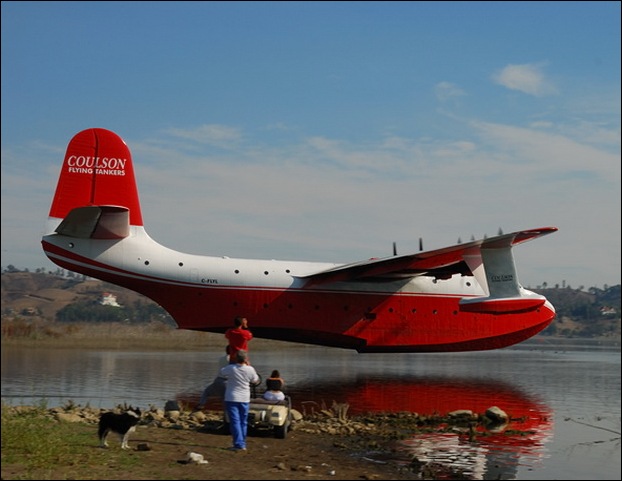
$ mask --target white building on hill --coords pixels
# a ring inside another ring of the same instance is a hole
[[[123,307],[119,304],[118,304],[116,295],[106,292],[104,292],[100,301],[101,305],[117,307]]]

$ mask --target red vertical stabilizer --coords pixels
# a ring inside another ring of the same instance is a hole
[[[64,219],[73,208],[89,206],[116,206],[128,208],[130,225],[142,226],[143,224],[137,188],[130,151],[124,141],[116,133],[100,128],[91,128],[80,132],[73,137],[68,146],[54,197],[49,214],[51,218]]]

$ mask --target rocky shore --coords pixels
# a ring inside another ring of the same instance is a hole
[[[222,411],[192,411],[179,406],[172,401],[162,408],[153,406],[143,413],[137,431],[130,439],[131,452],[127,455],[146,459],[136,468],[141,477],[133,478],[133,474],[111,474],[107,469],[97,470],[99,478],[79,477],[73,479],[205,479],[205,471],[194,474],[196,467],[180,472],[180,465],[192,463],[189,458],[190,453],[204,459],[206,467],[215,479],[307,479],[314,476],[324,479],[329,476],[340,479],[468,479],[460,472],[438,467],[415,458],[397,461],[392,455],[393,445],[398,440],[425,432],[458,432],[472,440],[490,430],[496,432],[512,423],[503,412],[494,406],[480,414],[469,411],[456,411],[443,416],[421,416],[416,413],[389,413],[347,417],[347,406],[335,404],[331,407],[304,417],[297,411],[293,411],[293,424],[286,439],[277,439],[269,435],[249,435],[249,452],[244,458],[244,467],[226,461],[226,448],[230,443],[230,437],[222,431]],[[5,423],[17,417],[35,414],[53,424],[88,431],[87,439],[91,438],[89,452],[98,447],[96,428],[101,413],[108,410],[75,405],[71,402],[61,407],[44,408],[29,406],[3,406],[3,450],[2,479],[64,479],[68,468],[59,463],[55,477],[36,478],[40,471],[32,471],[32,477],[15,472],[16,464],[5,458],[6,447],[11,452],[11,446],[5,447]],[[156,469],[145,460],[157,454],[159,459],[168,459],[167,464]],[[122,456],[116,440],[107,451],[115,457]],[[121,410],[129,406],[118,406],[110,410]],[[239,477],[240,468],[248,477]],[[162,477],[162,470],[172,477]]]
[[[318,411],[304,417],[299,411],[292,409],[292,423],[291,430],[306,432],[312,434],[328,434],[336,436],[359,435],[367,434],[387,439],[397,439],[419,432],[438,432],[443,430],[469,432],[476,436],[477,426],[484,434],[487,430],[498,432],[508,426],[511,421],[506,413],[494,405],[479,415],[470,410],[458,410],[442,415],[421,415],[409,412],[364,414],[351,417],[347,416],[348,405],[335,403],[331,408]],[[167,429],[188,430],[216,430],[222,424],[223,416],[222,411],[208,410],[196,411],[185,408],[175,401],[170,401],[162,408],[152,406],[142,413],[140,425]],[[97,424],[102,413],[109,411],[122,412],[132,406],[120,405],[110,409],[93,408],[69,402],[63,406],[43,409],[31,406],[4,406],[7,415],[13,415],[31,411],[38,411],[45,416],[58,421],[73,423]]]

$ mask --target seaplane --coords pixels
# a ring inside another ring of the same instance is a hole
[[[522,287],[518,278],[512,250],[518,244],[556,232],[556,227],[537,228],[496,235],[443,248],[406,254],[375,257],[352,263],[342,263],[235,258],[224,255],[198,255],[180,252],[164,246],[150,237],[144,227],[133,162],[129,148],[119,135],[104,128],[89,128],[78,133],[69,141],[49,213],[46,231],[42,238],[42,248],[49,259],[60,267],[135,291],[153,300],[170,314],[180,329],[222,333],[231,326],[236,315],[249,318],[254,337],[355,350],[360,353],[385,352],[453,352],[499,349],[522,342],[546,328],[555,319],[555,308],[545,297]]]

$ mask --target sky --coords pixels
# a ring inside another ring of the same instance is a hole
[[[1,224],[2,267],[57,269],[42,252],[40,242],[68,141],[81,130],[98,126],[119,133],[132,151],[145,228],[152,238],[170,248],[187,253],[248,258],[319,261],[342,263],[392,255],[394,241],[399,255],[418,252],[421,237],[425,251],[503,232],[554,226],[558,232],[513,248],[519,280],[525,286],[602,287],[620,284],[621,270],[621,57],[620,2],[54,2],[2,1],[1,12]]]

